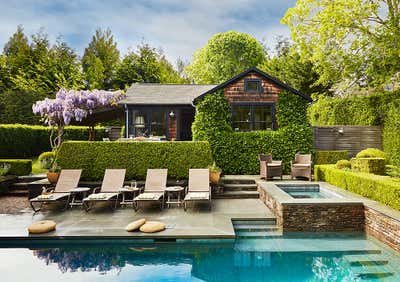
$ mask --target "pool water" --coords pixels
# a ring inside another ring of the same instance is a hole
[[[1,281],[70,281],[224,281],[369,281],[400,281],[400,258],[398,254],[386,248],[377,242],[366,238],[359,234],[335,234],[318,238],[314,235],[300,234],[258,239],[247,239],[232,241],[215,241],[164,243],[145,243],[139,244],[134,242],[110,241],[99,243],[88,241],[60,243],[44,242],[29,247],[20,245],[16,242],[8,244],[8,248],[0,248],[0,265]]]
[[[321,188],[319,184],[279,184],[275,185],[277,186],[285,192],[294,198],[304,199],[307,198],[318,198],[322,199],[329,198],[337,198],[341,197],[337,194],[323,187],[322,186]]]

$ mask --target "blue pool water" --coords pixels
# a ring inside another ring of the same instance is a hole
[[[305,198],[336,198],[341,197],[341,196],[323,187],[322,186],[321,188],[319,184],[279,184],[275,185],[277,186],[285,192],[294,198],[304,199]]]
[[[44,242],[28,246],[17,245],[18,242],[7,244],[8,248],[0,248],[0,265],[1,281],[58,281],[169,281],[314,281],[400,281],[400,256],[376,242],[365,238],[361,235],[335,235],[318,238],[313,235],[302,235],[256,239],[247,239],[232,241],[187,242],[167,243],[146,243],[139,244],[132,242],[111,241],[99,243],[92,241],[83,241],[73,244]]]

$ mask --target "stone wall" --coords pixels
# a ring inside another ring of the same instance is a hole
[[[267,191],[259,186],[258,185],[258,190],[260,199],[270,210],[276,217],[277,226],[281,229],[283,225],[282,218],[282,208],[281,204],[274,199],[270,194],[266,192]]]
[[[395,250],[400,251],[400,221],[382,213],[371,208],[365,205],[365,230],[368,235],[371,235],[384,243],[388,245]]]

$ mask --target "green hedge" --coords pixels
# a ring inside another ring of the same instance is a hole
[[[61,146],[57,158],[57,164],[64,169],[83,169],[82,175],[82,179],[89,180],[102,180],[106,168],[127,168],[126,179],[145,179],[147,168],[168,168],[168,173],[169,177],[180,179],[188,177],[188,172],[189,168],[207,168],[212,162],[212,158],[210,146],[208,142],[186,142],[182,141],[168,142],[99,142],[77,141],[66,141]]]
[[[358,194],[382,203],[395,209],[400,210],[400,181],[386,176],[377,175],[338,169],[333,165],[318,165],[314,167],[315,180],[320,181],[325,181],[331,184]]]
[[[14,175],[22,176],[23,175],[27,175],[31,173],[32,169],[32,160],[30,159],[0,159],[0,164],[6,164],[4,163],[10,164],[10,168],[7,174]]]
[[[348,158],[348,154],[347,150],[316,150],[314,154],[314,161],[313,161],[315,165],[326,164],[335,164],[340,160],[345,160]]]
[[[43,152],[51,150],[49,141],[50,131],[49,127],[41,126],[35,126],[16,124],[0,124],[0,158],[22,158],[38,156]],[[89,131],[88,127],[78,126],[68,126],[65,130],[64,140],[88,140],[89,136]],[[96,140],[102,140],[102,138],[108,136],[103,127],[96,127]]]
[[[385,168],[386,160],[383,158],[360,158],[356,157],[358,158],[352,158],[351,161],[351,169],[358,172],[370,173],[380,175],[384,175],[385,173]]]

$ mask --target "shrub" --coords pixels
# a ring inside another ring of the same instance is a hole
[[[288,126],[297,125],[309,125],[307,117],[307,110],[309,103],[308,101],[299,96],[287,91],[282,91],[279,95],[278,100],[276,114],[277,123],[280,128]]]
[[[349,160],[343,159],[342,160],[338,160],[336,163],[335,167],[339,169],[351,169],[351,162]]]
[[[51,150],[49,140],[50,131],[49,127],[41,126],[35,126],[16,124],[2,124],[0,127],[0,158],[23,158],[37,156],[43,152]],[[70,126],[65,128],[64,140],[88,140],[89,136],[89,131],[88,127],[78,126]],[[96,140],[102,140],[106,135],[105,129],[101,127],[95,127],[96,135]]]
[[[358,172],[370,173],[380,175],[384,175],[385,173],[385,164],[386,162],[384,158],[354,158],[352,159],[351,160],[351,169]]]
[[[356,158],[381,158],[386,159],[386,154],[382,151],[378,149],[374,148],[368,148],[364,150],[363,150],[358,153],[357,152]]]
[[[347,159],[348,155],[348,154],[347,150],[330,150],[332,151],[324,150],[316,150],[314,154],[314,164],[318,165],[321,164],[334,164],[338,162],[339,160],[343,160]]]
[[[57,164],[64,169],[83,169],[82,175],[82,179],[91,180],[102,180],[106,168],[127,168],[126,179],[145,179],[147,168],[168,168],[168,176],[179,179],[187,178],[189,168],[206,168],[212,164],[212,158],[210,146],[208,142],[186,142],[182,141],[166,142],[100,142],[78,141],[67,141],[62,144],[57,155]]]
[[[349,171],[338,169],[333,165],[318,165],[314,167],[315,179],[318,181],[325,181],[331,184],[350,191],[380,202],[400,211],[400,181],[394,179],[387,176],[383,176],[358,172]]]
[[[32,169],[32,160],[28,159],[0,159],[0,165],[5,164],[9,164],[10,166],[9,171],[8,169],[8,174],[21,176],[22,175],[27,175],[31,173]]]
[[[39,155],[38,160],[40,163],[40,167],[44,169],[49,169],[55,158],[55,152],[51,151],[47,152],[43,152],[43,153]]]
[[[399,178],[400,178],[400,167],[395,166],[391,165],[386,165],[386,174],[392,177]]]

